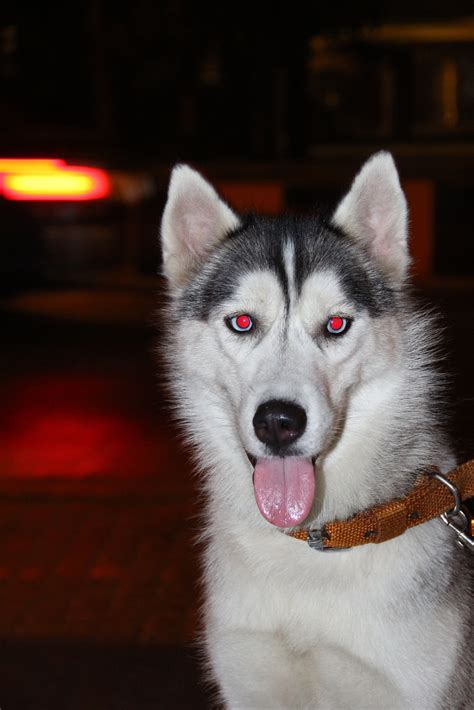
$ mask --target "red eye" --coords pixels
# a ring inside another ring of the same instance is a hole
[[[347,331],[350,325],[350,321],[346,318],[338,316],[333,316],[327,321],[326,325],[326,329],[329,333],[334,335],[338,335],[342,334]]]
[[[240,314],[227,320],[227,323],[230,328],[236,332],[242,333],[251,331],[253,329],[254,325],[252,318],[247,314]]]

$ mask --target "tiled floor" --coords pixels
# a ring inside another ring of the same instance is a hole
[[[71,638],[103,642],[148,643],[179,646],[192,640],[195,623],[194,609],[190,602],[195,596],[193,580],[197,577],[197,569],[189,553],[190,532],[185,522],[190,513],[190,507],[169,499],[162,499],[154,494],[95,496],[93,485],[83,484],[80,498],[74,493],[27,495],[0,498],[0,637],[11,636],[24,639],[53,638]]]

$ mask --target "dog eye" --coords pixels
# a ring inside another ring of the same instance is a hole
[[[333,316],[326,322],[326,330],[329,334],[334,335],[341,335],[347,332],[352,322],[347,318],[339,316]]]
[[[254,323],[250,315],[246,314],[240,314],[226,319],[226,323],[229,328],[235,332],[240,333],[245,333],[251,331],[254,327]]]

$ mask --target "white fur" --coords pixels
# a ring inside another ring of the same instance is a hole
[[[290,278],[290,306],[287,314],[284,295],[274,273],[259,270],[242,275],[232,295],[206,321],[176,318],[169,356],[180,414],[195,450],[207,493],[205,574],[205,641],[210,669],[227,708],[255,709],[374,710],[440,710],[455,665],[456,647],[463,635],[462,609],[446,601],[446,571],[454,552],[449,533],[439,521],[429,522],[381,545],[369,544],[346,552],[320,553],[269,524],[257,510],[252,483],[252,469],[245,452],[261,457],[263,450],[251,426],[256,406],[270,398],[289,398],[305,406],[309,424],[299,443],[303,456],[316,456],[316,501],[305,525],[316,526],[334,518],[345,518],[411,485],[410,472],[434,462],[446,471],[454,461],[432,416],[429,396],[434,377],[430,370],[429,319],[389,314],[374,319],[348,302],[335,271],[319,271],[307,279],[299,297]],[[336,213],[336,221],[357,238],[367,235],[369,246],[395,279],[403,279],[406,268],[406,209],[391,159],[381,154],[365,166]],[[226,326],[223,318],[237,312],[252,312],[262,326],[253,338],[236,337]],[[332,342],[321,335],[324,322],[336,312],[355,318],[349,333]],[[173,253],[174,227],[171,208],[166,209],[166,259]],[[294,263],[292,249],[285,251],[285,266],[291,278]],[[214,194],[209,194],[210,204],[202,210],[216,209]],[[411,436],[406,448],[399,443]],[[427,588],[422,580],[434,580]]]

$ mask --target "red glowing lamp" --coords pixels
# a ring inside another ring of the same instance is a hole
[[[82,201],[106,198],[111,194],[111,186],[109,177],[105,171],[95,168],[80,166],[68,166],[63,160],[49,159],[0,159],[0,192],[6,199],[24,201]]]

